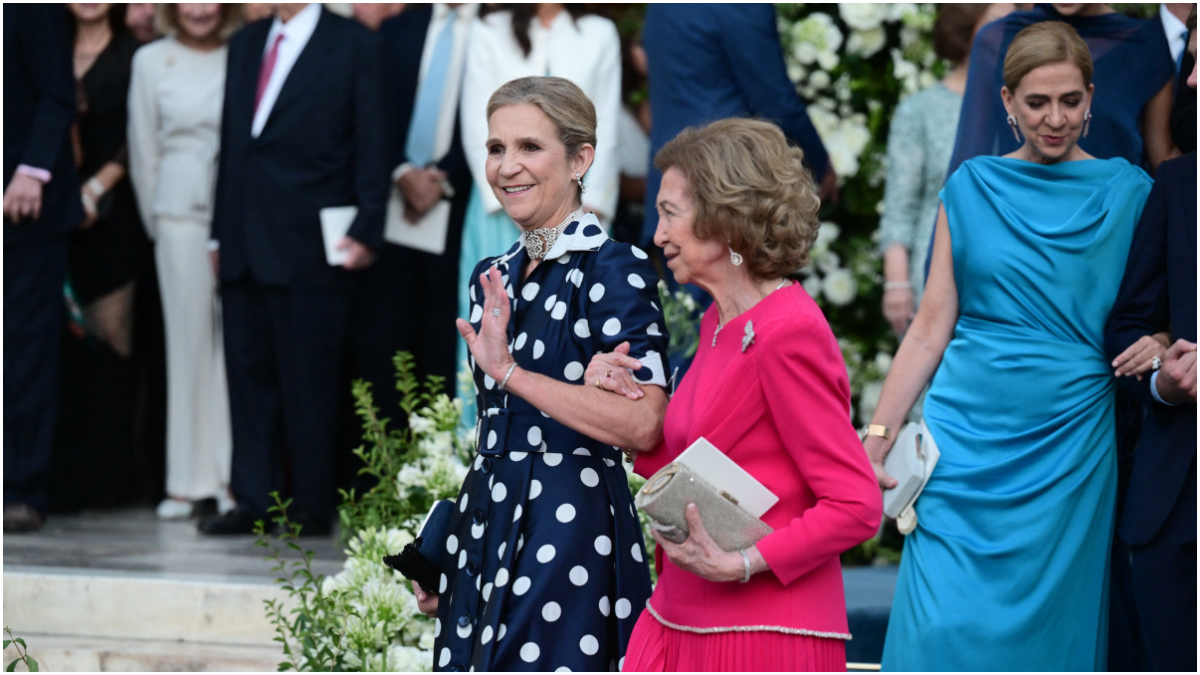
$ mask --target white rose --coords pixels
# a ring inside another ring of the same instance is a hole
[[[888,21],[898,21],[903,19],[907,14],[914,13],[918,13],[919,9],[915,3],[894,3],[888,5]]]
[[[839,14],[844,22],[853,29],[860,30],[867,30],[878,28],[883,22],[889,18],[890,10],[889,5],[885,3],[838,3]]]
[[[886,45],[886,34],[881,26],[866,30],[857,30],[852,32],[847,42],[847,51],[868,58],[882,50]]]
[[[815,241],[815,246],[821,246],[826,247],[832,242],[838,239],[840,235],[840,228],[836,223],[830,222],[822,222],[819,226],[817,237]]]
[[[808,71],[801,65],[793,60],[788,62],[787,67],[787,73],[788,77],[794,84],[798,83],[804,79]]]
[[[849,178],[857,174],[859,168],[858,153],[854,151],[846,141],[840,130],[823,139],[827,152],[839,179]]]
[[[817,61],[820,66],[826,70],[832,70],[838,66],[840,62],[836,52],[830,51],[822,52],[817,55]]]
[[[823,272],[827,274],[837,271],[840,267],[840,257],[836,252],[829,251],[821,259],[818,263],[818,268]]]
[[[826,88],[831,85],[832,81],[828,73],[822,70],[817,70],[811,74],[808,81],[810,86],[817,88]]]
[[[842,44],[843,36],[829,15],[817,11],[792,26],[793,55],[796,60],[805,65],[819,61],[824,69],[829,70],[837,65],[836,53]]]
[[[856,282],[852,274],[847,269],[835,269],[827,274],[822,282],[821,289],[824,296],[835,306],[845,306],[853,302],[857,294]]]
[[[814,274],[804,279],[802,283],[802,287],[813,299],[817,299],[822,289],[822,280],[818,275]]]

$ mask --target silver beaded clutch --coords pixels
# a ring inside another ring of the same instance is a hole
[[[707,482],[682,463],[674,462],[653,474],[635,496],[635,504],[660,524],[678,529],[685,537],[689,534],[685,511],[689,503],[696,503],[705,529],[722,550],[735,551],[747,548],[774,530],[739,504],[735,498]]]

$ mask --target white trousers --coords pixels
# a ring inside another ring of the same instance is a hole
[[[156,218],[155,255],[164,313],[167,359],[167,439],[166,486],[168,495],[195,500],[225,494],[229,482],[232,443],[220,305],[208,251],[209,226],[205,221],[182,218]]]

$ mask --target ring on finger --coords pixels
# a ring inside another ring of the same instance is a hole
[[[600,378],[597,377],[595,381],[595,387],[603,389]]]
[[[605,378],[607,379],[611,378],[611,374],[612,372],[611,370],[607,370],[605,374]]]
[[[1158,356],[1154,356],[1151,361],[1151,368],[1153,371],[1157,371],[1161,368],[1162,364],[1162,359]]]

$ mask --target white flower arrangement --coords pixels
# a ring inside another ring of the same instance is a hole
[[[838,3],[839,14],[841,19],[852,29],[863,31],[870,30],[880,27],[887,20],[896,21],[892,18],[893,12],[889,3]]]

